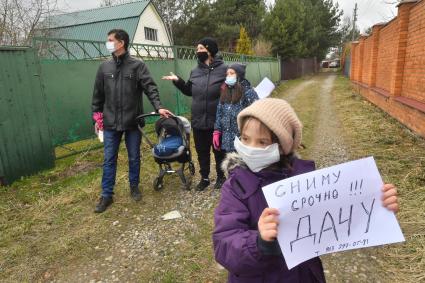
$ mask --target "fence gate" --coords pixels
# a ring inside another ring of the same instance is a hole
[[[32,174],[40,170],[53,167],[54,163],[54,150],[51,140],[46,103],[41,81],[39,64],[34,50],[30,48],[6,47],[0,47],[0,169],[0,185],[9,184],[21,176]]]

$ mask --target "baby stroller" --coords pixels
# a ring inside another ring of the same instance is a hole
[[[167,118],[160,118],[155,124],[155,130],[158,140],[157,144],[152,143],[144,131],[145,119],[149,117],[159,117],[160,114],[152,113],[150,114],[144,114],[137,117],[138,127],[144,137],[151,148],[154,159],[159,166],[159,175],[154,179],[153,186],[154,190],[158,191],[163,188],[163,177],[167,174],[177,173],[182,181],[184,189],[190,190],[191,182],[191,178],[187,178],[184,173],[187,168],[192,176],[195,172],[195,171],[190,148],[190,123],[185,117],[174,116]],[[172,169],[171,162],[177,162],[181,164],[180,168],[176,170]]]

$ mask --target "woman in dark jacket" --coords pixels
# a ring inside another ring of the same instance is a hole
[[[178,89],[185,95],[192,97],[192,104],[191,108],[192,116],[192,124],[195,146],[198,156],[198,160],[200,167],[201,181],[197,186],[197,190],[201,191],[208,187],[210,183],[209,177],[210,167],[210,153],[212,146],[214,128],[214,124],[216,119],[216,113],[220,95],[220,88],[225,80],[227,67],[224,63],[221,57],[217,55],[218,51],[217,43],[212,38],[204,38],[198,42],[197,48],[198,66],[192,70],[187,83],[181,78],[173,74],[163,77],[164,80],[171,80]],[[215,188],[220,189],[225,179],[224,174],[220,166],[225,154],[213,148],[216,164],[217,178]]]

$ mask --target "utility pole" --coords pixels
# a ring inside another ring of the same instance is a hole
[[[356,26],[357,17],[357,13],[358,7],[356,2],[355,5],[353,16],[353,20],[352,33],[352,41],[354,41]]]

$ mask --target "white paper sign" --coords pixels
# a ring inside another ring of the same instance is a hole
[[[260,84],[256,87],[254,88],[258,95],[260,99],[264,98],[269,96],[275,88],[275,86],[271,80],[266,77],[260,82]]]
[[[103,130],[99,130],[98,133],[98,138],[101,143],[103,143],[104,139],[104,137]]]
[[[394,214],[382,206],[382,189],[383,182],[379,173],[373,157],[357,160],[289,178],[263,187],[263,191],[269,207],[277,208],[280,212],[279,218],[278,239],[280,246],[288,267],[291,268],[309,259],[323,254],[404,241],[404,237]]]

